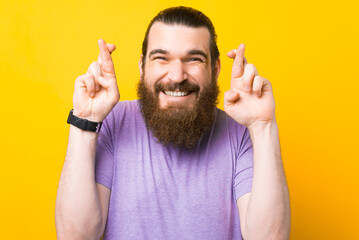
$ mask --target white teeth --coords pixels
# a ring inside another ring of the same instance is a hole
[[[165,91],[165,94],[169,96],[179,97],[180,96],[185,96],[189,94],[189,92],[184,92],[170,91]]]

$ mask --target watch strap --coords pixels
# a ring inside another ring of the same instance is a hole
[[[68,117],[67,122],[68,123],[79,128],[83,130],[90,131],[97,133],[100,131],[102,124],[102,122],[95,122],[80,118],[73,115],[73,109],[71,109]]]

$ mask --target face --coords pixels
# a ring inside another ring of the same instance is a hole
[[[141,111],[147,126],[160,143],[164,145],[170,144],[179,147],[193,148],[199,141],[203,134],[212,124],[214,111],[216,104],[218,92],[217,80],[220,64],[218,59],[214,71],[212,69],[209,48],[209,33],[207,29],[203,28],[193,28],[177,25],[166,25],[162,23],[155,23],[152,27],[149,34],[148,50],[144,67],[142,67],[142,57],[139,63],[141,75],[141,79],[138,85],[138,94]],[[212,72],[217,72],[214,76]]]
[[[139,63],[141,78],[143,78],[146,86],[158,96],[159,104],[160,108],[164,109],[169,108],[175,108],[180,106],[193,107],[205,87],[209,85],[213,79],[217,80],[220,68],[220,64],[219,59],[215,65],[215,71],[216,75],[212,77],[211,58],[209,44],[210,35],[208,30],[204,27],[196,28],[180,25],[169,25],[159,22],[155,22],[152,26],[149,33],[148,40],[147,56],[142,56]],[[145,58],[145,65],[142,69],[143,58]]]

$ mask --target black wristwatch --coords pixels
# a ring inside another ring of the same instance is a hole
[[[82,119],[77,117],[73,115],[73,109],[71,109],[68,117],[67,122],[68,123],[79,128],[83,130],[90,131],[97,133],[100,131],[102,124],[102,122],[93,122],[86,119]]]

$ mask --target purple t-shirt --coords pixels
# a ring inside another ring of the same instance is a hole
[[[111,193],[107,223],[104,235],[104,240],[123,239],[162,239],[166,240],[171,239],[242,239],[236,199],[252,190],[253,163],[252,145],[248,131],[245,127],[238,124],[221,110],[217,109],[213,126],[203,136],[196,147],[192,150],[181,149],[170,146],[165,147],[158,143],[155,137],[147,129],[140,112],[138,101],[124,101],[118,103],[105,120],[99,136],[96,157],[96,182],[101,184],[111,189]]]

